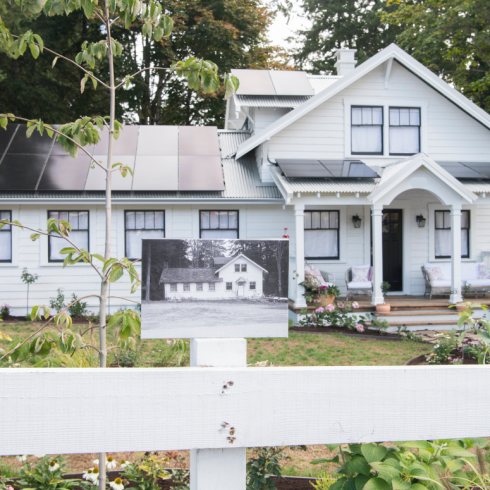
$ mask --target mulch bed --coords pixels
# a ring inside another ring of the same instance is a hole
[[[426,356],[431,353],[426,353],[428,354],[423,354],[411,359],[405,363],[406,366],[417,365],[428,365],[426,362]],[[468,357],[466,355],[463,360],[463,365],[476,365],[479,363],[476,359]],[[455,350],[450,353],[456,357],[460,357],[461,353]],[[437,365],[454,365],[451,361],[447,361],[439,364]]]
[[[344,328],[340,327],[324,327],[320,326],[316,327],[298,327],[290,327],[288,330],[302,333],[331,334],[340,334],[346,336],[360,338],[366,338],[386,340],[399,341],[404,339],[397,333],[382,333],[376,330],[366,329],[362,333]]]

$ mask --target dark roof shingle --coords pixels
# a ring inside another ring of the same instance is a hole
[[[160,283],[200,283],[219,282],[223,282],[223,279],[217,276],[214,269],[196,268],[171,268],[163,270],[160,279]]]

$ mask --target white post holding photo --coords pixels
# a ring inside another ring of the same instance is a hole
[[[233,419],[231,415],[229,420],[223,420],[220,429],[227,438],[230,445],[230,449],[190,449],[190,490],[218,490],[226,488],[236,490],[246,490],[246,448],[233,448],[234,443],[240,435],[238,429],[234,427]],[[246,367],[247,351],[247,340],[243,339],[190,339],[190,367]],[[223,396],[233,396],[233,381],[224,379],[221,389]]]

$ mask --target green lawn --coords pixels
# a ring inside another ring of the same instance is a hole
[[[430,351],[430,345],[408,341],[395,342],[353,338],[335,334],[331,335],[305,334],[292,331],[287,339],[258,338],[248,339],[248,364],[269,360],[275,366],[332,366],[367,365],[371,366],[382,365],[402,365],[411,358],[426,352]],[[135,360],[138,367],[168,367],[176,365],[174,352],[170,349],[165,340],[144,340],[139,343]],[[23,339],[38,328],[38,324],[25,322],[16,324],[1,323],[1,330],[15,341]],[[0,340],[0,348],[7,350],[10,343],[4,340]],[[94,335],[93,343],[98,344],[97,335]],[[183,363],[188,366],[188,355]],[[78,330],[78,325],[73,327]],[[114,359],[110,358],[109,363]]]

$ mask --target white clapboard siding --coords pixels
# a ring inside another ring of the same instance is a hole
[[[429,367],[337,367],[116,369],[0,369],[0,455],[106,452],[220,448],[434,439],[490,436],[490,418],[474,415],[486,413],[489,403],[490,370],[483,366],[433,366]],[[219,430],[224,421],[236,429],[233,446],[227,441],[228,433]],[[231,381],[233,385],[223,390],[223,383]]]
[[[378,67],[271,138],[270,143],[270,158],[301,158],[340,159],[344,158],[344,99],[352,98],[364,100],[364,105],[376,105],[373,98],[396,99],[428,102],[428,128],[420,128],[427,131],[429,155],[436,161],[460,159],[468,161],[487,161],[490,150],[490,131],[401,65],[394,61],[389,82],[389,88],[385,90],[385,65]]]
[[[255,126],[254,128],[254,132],[259,132],[263,129],[289,112],[290,112],[290,109],[280,108],[275,109],[273,108],[253,108],[255,109],[250,109],[253,113],[254,122]]]

